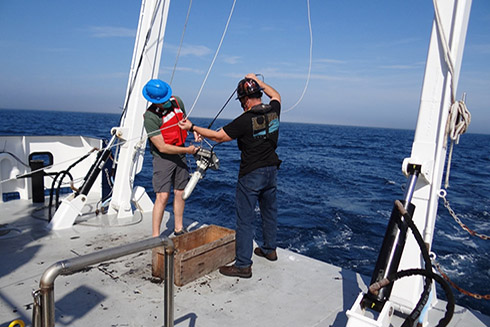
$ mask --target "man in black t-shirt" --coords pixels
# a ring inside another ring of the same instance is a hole
[[[277,202],[276,198],[277,182],[277,170],[281,162],[275,151],[278,142],[281,101],[280,94],[273,88],[264,82],[259,80],[255,74],[249,74],[240,81],[237,88],[237,97],[244,111],[241,115],[220,130],[216,131],[196,126],[189,120],[179,122],[179,126],[183,129],[198,133],[204,137],[220,143],[237,139],[237,143],[241,153],[241,160],[236,192],[236,250],[235,263],[230,266],[224,266],[220,268],[220,272],[227,276],[250,278],[252,274],[252,255],[254,231],[253,226],[255,215],[255,206],[258,201],[262,220],[263,245],[254,249],[254,253],[271,261],[277,260],[276,246],[277,224]],[[270,99],[269,104],[263,104],[261,98],[264,92]]]

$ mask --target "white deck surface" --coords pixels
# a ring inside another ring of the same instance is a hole
[[[365,291],[369,278],[289,251],[278,249],[278,262],[270,262],[265,259],[254,256],[253,275],[252,279],[241,279],[226,277],[214,272],[182,287],[175,287],[175,326],[345,326],[347,319],[345,312],[350,309],[360,291]],[[8,326],[11,321],[22,318],[29,327],[31,320],[33,299],[30,293],[38,288],[41,275],[52,264],[58,261],[150,237],[151,217],[146,215],[140,223],[115,227],[92,227],[78,224],[72,229],[50,234],[44,230],[45,221],[31,217],[32,206],[30,201],[19,200],[1,204],[0,225],[17,230],[0,237],[0,327]],[[146,251],[105,263],[74,275],[58,277],[55,282],[56,326],[163,326],[163,285],[151,279],[151,251]],[[457,306],[450,326],[464,327],[490,326],[490,318]],[[445,302],[439,301],[436,309],[430,311],[430,319],[435,325],[444,313]],[[393,326],[401,326],[401,319],[395,318],[392,322]],[[41,217],[43,212],[36,212],[34,216]]]

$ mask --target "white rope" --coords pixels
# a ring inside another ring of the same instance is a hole
[[[310,39],[309,56],[309,65],[307,79],[302,93],[300,97],[296,103],[291,107],[286,110],[282,111],[282,113],[285,113],[290,111],[296,107],[302,100],[307,90],[311,75],[312,59],[313,38],[312,35],[311,19],[310,12],[310,4],[309,0],[307,0],[307,13]]]
[[[440,44],[443,47],[445,60],[449,71],[453,78],[454,75],[454,65],[449,46],[443,27],[438,6],[437,4],[437,0],[433,0],[435,15],[435,19],[439,36],[441,40]],[[455,102],[456,96],[455,97],[454,81],[451,77],[451,102]]]
[[[458,144],[459,138],[460,135],[464,134],[467,130],[471,121],[471,115],[464,102],[465,101],[456,101],[451,107],[448,119],[449,125],[448,123],[449,128],[448,132],[450,138]],[[459,122],[457,121],[459,117]]]
[[[451,163],[452,159],[452,155],[454,144],[458,144],[460,135],[464,134],[467,130],[471,121],[471,115],[464,102],[465,101],[458,101],[453,103],[450,109],[448,120],[446,128],[446,133],[451,140],[450,148],[448,157],[446,177],[445,180],[445,188],[449,188],[449,179]]]
[[[193,110],[198,100],[206,82],[212,68],[219,52],[225,36],[233,13],[236,2],[236,0],[234,0],[224,31],[222,35],[221,39],[210,66],[209,67],[206,75],[194,102],[189,112],[185,117],[189,117]]]
[[[450,149],[449,150],[445,183],[445,187],[449,188],[449,179],[454,143],[459,144],[459,136],[465,133],[471,121],[471,115],[464,102],[464,96],[462,101],[456,101],[456,92],[454,84],[454,65],[446,35],[444,31],[437,2],[437,0],[433,0],[435,15],[435,20],[438,33],[440,40],[440,45],[442,46],[446,64],[450,74],[451,100],[451,104],[446,124],[445,136],[451,139]]]

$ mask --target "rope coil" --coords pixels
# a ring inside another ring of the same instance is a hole
[[[437,4],[437,0],[433,0],[435,16],[435,21],[440,42],[439,43],[442,48],[446,65],[450,75],[451,101],[451,106],[450,106],[448,119],[446,125],[446,136],[450,136],[451,143],[448,160],[446,176],[445,187],[449,187],[449,177],[454,143],[459,144],[459,136],[466,132],[471,120],[471,116],[465,104],[464,99],[460,101],[456,101],[456,93],[454,77],[455,73],[454,60],[451,55],[451,51],[446,34],[444,30],[438,5]]]
[[[468,128],[471,121],[471,115],[463,99],[455,102],[451,105],[446,126],[446,135],[450,138],[451,142],[448,157],[447,168],[445,180],[445,188],[449,188],[449,180],[451,164],[452,160],[452,156],[454,144],[459,144],[459,137],[466,132]]]
[[[471,115],[463,99],[453,103],[450,109],[448,118],[448,122],[446,131],[448,134],[451,140],[456,141],[456,145],[459,140],[459,136],[466,132],[471,122]]]

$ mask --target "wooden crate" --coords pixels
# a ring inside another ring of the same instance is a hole
[[[235,231],[230,229],[215,225],[210,225],[188,233],[172,238],[175,246],[174,261],[174,283],[178,286],[182,286],[231,262],[235,259]],[[152,255],[152,276],[164,279],[164,247],[158,247],[153,250]]]

